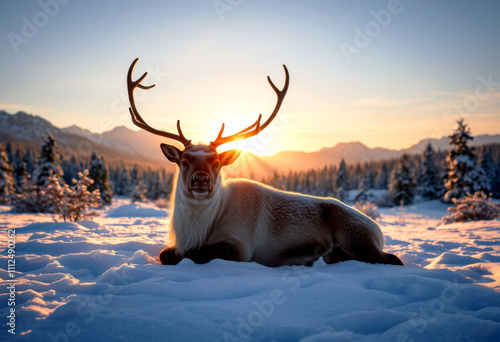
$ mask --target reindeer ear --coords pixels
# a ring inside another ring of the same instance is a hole
[[[170,162],[175,163],[179,165],[182,153],[180,150],[173,146],[161,143],[160,146],[163,153]]]
[[[230,165],[237,159],[241,152],[241,150],[233,149],[234,150],[229,150],[225,152],[219,154],[220,161],[221,165],[221,167]]]

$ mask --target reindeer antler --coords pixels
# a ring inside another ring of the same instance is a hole
[[[156,85],[145,86],[141,84],[147,75],[147,71],[139,78],[135,81],[132,81],[132,74],[134,67],[138,60],[137,57],[132,63],[128,71],[127,77],[127,81],[128,95],[130,104],[129,111],[131,115],[132,121],[138,127],[156,135],[162,136],[171,139],[176,140],[180,142],[186,147],[191,144],[191,140],[188,140],[183,134],[180,125],[180,120],[177,121],[177,128],[179,135],[175,134],[153,128],[146,123],[141,116],[138,111],[135,104],[133,93],[136,88],[147,90],[152,88]]]
[[[277,102],[275,107],[272,113],[265,123],[261,125],[262,114],[260,114],[256,122],[248,127],[239,132],[232,135],[226,137],[222,137],[225,126],[223,122],[222,127],[216,139],[209,144],[215,148],[223,144],[234,141],[246,139],[256,135],[268,126],[273,120],[276,116],[287,92],[289,84],[289,74],[287,69],[284,64],[283,66],[285,73],[285,83],[283,89],[279,90],[272,81],[269,76],[267,77],[268,81],[275,92],[277,96]]]

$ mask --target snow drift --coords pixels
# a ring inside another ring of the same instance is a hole
[[[497,341],[500,337],[500,220],[440,225],[440,218],[446,214],[446,206],[436,201],[401,209],[381,210],[380,224],[386,236],[386,250],[400,256],[408,266],[373,265],[352,261],[329,265],[319,260],[311,267],[287,267],[270,268],[254,263],[243,263],[215,260],[205,265],[197,265],[187,259],[175,266],[162,266],[155,262],[156,255],[168,242],[166,211],[140,205],[116,205],[91,221],[53,223],[48,215],[15,214],[2,207],[0,218],[3,247],[7,238],[7,229],[16,229],[16,341],[129,341],[273,341],[420,341],[441,340],[464,341]],[[7,331],[7,254],[1,252],[1,271],[0,315],[3,319],[2,340],[14,338]]]

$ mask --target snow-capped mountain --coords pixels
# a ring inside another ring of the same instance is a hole
[[[158,145],[166,139],[148,133],[144,131],[134,131],[129,129],[124,126],[118,126],[109,131],[104,132],[100,134],[91,132],[74,125],[60,130],[63,132],[78,135],[86,138],[92,141],[128,154],[139,156],[154,160],[164,160],[163,154],[162,154]]]
[[[157,140],[142,132],[136,132],[123,127],[118,127],[102,134],[96,134],[75,126],[62,129],[56,127],[48,121],[38,116],[20,112],[13,115],[0,110],[0,141],[5,142],[9,141],[18,148],[29,148],[37,151],[49,133],[53,135],[57,140],[60,151],[66,157],[73,155],[87,159],[93,151],[104,157],[107,161],[128,164],[135,164],[156,165],[161,162],[168,166],[159,150]]]
[[[333,147],[324,148],[318,151],[312,152],[284,151],[268,157],[259,157],[261,163],[274,166],[276,170],[286,172],[291,169],[298,171],[312,169],[321,168],[327,165],[338,165],[343,158],[347,164],[360,163],[397,158],[405,153],[414,154],[421,154],[430,142],[436,151],[445,151],[450,149],[449,141],[449,137],[444,137],[440,139],[424,139],[408,148],[400,150],[394,150],[383,148],[370,148],[360,142],[339,143]],[[495,143],[500,143],[500,134],[495,135],[481,135],[474,138],[471,145],[476,146]]]

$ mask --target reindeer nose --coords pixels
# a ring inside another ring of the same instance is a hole
[[[202,188],[208,185],[209,185],[210,180],[210,176],[207,174],[203,172],[198,172],[194,174],[193,175],[191,179],[191,187],[194,188]]]

